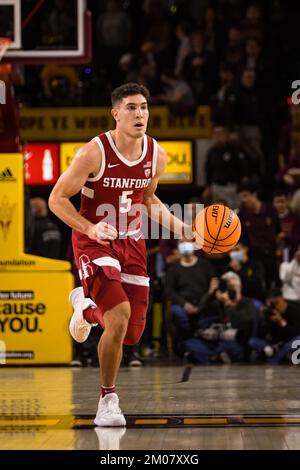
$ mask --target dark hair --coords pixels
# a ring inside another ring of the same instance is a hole
[[[273,198],[278,197],[284,197],[288,198],[289,193],[287,189],[285,188],[279,188],[275,190],[273,194]]]
[[[240,184],[238,188],[238,193],[240,193],[244,191],[252,194],[254,193],[258,194],[259,193],[259,189],[257,184],[255,182],[251,181],[245,181]]]
[[[131,82],[124,84],[114,89],[111,94],[111,99],[112,105],[113,107],[124,98],[131,96],[140,94],[144,96],[147,101],[150,95],[150,94],[147,88],[144,86],[140,84],[132,82]]]
[[[258,38],[254,36],[250,36],[246,39],[246,43],[248,43],[250,41],[254,41],[258,44],[260,45],[260,42]]]

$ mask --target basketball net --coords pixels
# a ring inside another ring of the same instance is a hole
[[[1,64],[1,61],[6,51],[12,42],[10,38],[6,37],[0,37],[0,75],[8,75],[10,74],[12,69],[11,64]]]

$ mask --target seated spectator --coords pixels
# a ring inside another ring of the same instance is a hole
[[[73,46],[76,40],[75,26],[73,17],[70,11],[70,3],[63,0],[55,0],[52,2],[52,8],[43,20],[42,27],[42,44],[47,47],[53,47],[54,50],[62,46],[67,47]]]
[[[300,217],[300,189],[299,189],[295,191],[292,197],[292,199],[290,205],[292,211],[299,219]]]
[[[296,301],[300,302],[300,244],[295,252],[292,260],[281,263],[279,270],[280,279],[282,282],[282,291],[283,297],[287,300]]]
[[[295,189],[298,189],[300,186],[300,157],[298,161],[292,168],[288,168],[285,173],[283,178],[284,182],[288,184]]]
[[[61,239],[61,235],[57,225],[48,217],[48,208],[45,200],[41,198],[37,197],[31,199],[31,208],[34,219],[34,230],[32,242],[30,248],[30,253],[39,256],[57,259],[60,259]]]
[[[229,135],[229,141],[236,153],[240,162],[241,162],[244,174],[242,181],[249,181],[249,180],[257,182],[259,181],[258,175],[255,171],[255,166],[251,157],[248,152],[247,147],[243,141],[240,135],[237,131],[231,131]]]
[[[265,296],[265,286],[264,271],[262,265],[256,260],[249,258],[248,249],[247,245],[241,242],[239,242],[233,250],[229,253],[230,259],[229,268],[241,278],[242,286],[242,294],[248,297],[260,300],[264,300]]]
[[[150,92],[150,96],[149,101],[150,104],[155,104],[155,98],[157,94],[161,92],[161,85],[159,77],[157,75],[157,64],[154,57],[151,58],[152,54],[149,49],[148,53],[143,52],[137,63],[137,69],[135,73],[135,81],[147,87]],[[149,48],[151,49],[152,45],[148,43]]]
[[[206,40],[206,49],[211,55],[218,56],[220,51],[220,47],[224,40],[224,30],[221,18],[218,14],[216,9],[212,6],[207,6],[204,16],[203,22],[200,23],[200,29],[204,32]]]
[[[252,4],[247,7],[246,12],[245,18],[242,23],[242,34],[245,39],[251,38],[255,38],[262,41],[264,32],[264,27],[262,15],[260,7],[258,5]]]
[[[245,51],[244,64],[243,64],[245,68],[250,69],[254,69],[257,73],[258,69],[258,63],[260,58],[261,50],[260,44],[256,38],[248,38],[246,42],[245,47]]]
[[[219,341],[220,332],[222,328],[221,319],[221,305],[215,296],[219,285],[219,281],[217,278],[213,277],[210,282],[209,289],[202,297],[198,307],[199,314],[195,320],[193,326],[182,345],[182,348],[188,361],[204,364],[210,363],[213,359],[217,357],[216,351]]]
[[[207,154],[205,169],[206,173],[206,181],[211,193],[211,199],[224,198],[232,209],[239,207],[239,201],[237,193],[237,185],[248,175],[248,162],[246,154],[241,151],[236,151],[236,147],[229,141],[229,135],[228,130],[224,127],[219,126],[214,128],[213,134],[214,144],[210,149]]]
[[[178,245],[177,240],[173,239],[163,239],[159,240],[159,249],[163,259],[164,265],[166,269],[170,266],[180,261],[181,257],[181,255],[178,249]]]
[[[75,67],[71,65],[55,64],[48,63],[44,66],[41,72],[41,75],[43,90],[45,97],[51,101],[51,104],[64,105],[72,104],[74,98],[76,87],[78,83],[78,75]]]
[[[176,332],[175,334],[177,342],[181,342],[193,333],[194,325],[198,318],[200,301],[203,295],[208,291],[210,282],[213,275],[212,269],[210,263],[204,259],[198,258],[194,253],[194,247],[193,243],[187,242],[179,242],[178,247],[181,256],[179,262],[170,267],[167,273],[167,297],[171,304],[171,318],[174,324]]]
[[[165,269],[174,264],[180,261],[181,255],[178,249],[178,240],[174,238],[174,234],[171,232],[171,236],[167,238],[162,237],[159,241],[159,253],[162,259]],[[183,215],[187,224],[191,225],[197,213],[203,209],[203,203],[202,199],[196,196],[188,199],[187,204],[184,205],[184,211]],[[195,254],[199,257],[203,257],[203,253],[198,249]],[[162,231],[163,234],[163,228]]]
[[[203,363],[207,363],[214,358],[218,358],[223,362],[229,363],[233,360],[238,360],[243,358],[246,350],[248,341],[252,333],[254,324],[256,311],[254,303],[251,299],[242,296],[241,289],[241,281],[238,275],[232,272],[226,272],[219,281],[212,280],[210,289],[208,293],[204,295],[199,305],[200,316],[198,322],[199,329],[195,331],[194,338],[187,338],[184,343],[184,348],[192,357],[196,362]],[[210,311],[210,315],[206,314]]]
[[[291,121],[283,126],[280,132],[278,148],[278,167],[281,173],[277,177],[277,179],[282,176],[282,172],[292,164],[295,157],[295,152],[299,152],[300,130],[300,107],[296,105],[290,106],[290,111]]]
[[[276,364],[285,360],[289,360],[289,356],[292,352],[293,341],[300,340],[300,303],[286,299],[281,295],[281,290],[277,288],[272,290],[267,297],[266,308],[262,310],[263,315],[262,320],[257,329],[256,335],[250,338],[249,342],[249,346],[255,350],[262,353],[269,359],[268,362]]]
[[[269,86],[270,75],[271,75],[270,65],[267,61],[262,58],[262,50],[260,42],[255,37],[251,37],[247,39],[245,46],[245,55],[242,64],[243,68],[255,70],[256,73],[258,86]]]
[[[132,43],[132,23],[130,18],[126,11],[124,11],[121,2],[118,0],[108,0],[110,1],[103,2],[104,10],[98,17],[95,24],[95,58],[99,65],[104,66],[108,76],[113,86],[117,86],[122,78],[118,69],[118,62],[122,54],[129,51]]]
[[[200,251],[201,256],[208,260],[211,264],[213,268],[214,272],[217,277],[221,277],[224,273],[228,271],[228,266],[230,261],[230,257],[228,253],[209,254],[202,251]]]
[[[158,54],[168,49],[171,39],[171,26],[170,15],[165,2],[161,2],[161,0],[145,0],[143,3],[143,7],[145,12],[144,23],[143,40],[147,42],[150,41],[155,44],[156,53]]]
[[[181,22],[176,26],[175,31],[176,37],[179,42],[176,54],[176,58],[175,67],[174,73],[176,77],[182,77],[182,70],[185,59],[191,50],[191,44],[189,34],[189,25],[185,22]]]
[[[213,98],[212,102],[213,120],[216,124],[221,124],[230,127],[233,122],[233,106],[235,98],[234,89],[234,73],[229,65],[225,63],[221,63],[219,69],[219,86],[217,92]]]
[[[259,90],[257,86],[256,72],[252,69],[244,69],[241,74],[240,82],[236,90],[233,111],[233,121],[236,129],[239,133],[242,140],[250,156],[256,164],[256,171],[263,173],[264,167],[264,157],[262,149],[262,137],[261,128],[265,121],[265,105],[262,104],[266,97],[262,98]]]
[[[195,110],[195,100],[193,92],[189,84],[185,80],[174,77],[170,75],[161,75],[161,82],[167,85],[166,92],[155,97],[157,105],[160,103],[169,105],[171,112],[177,115],[185,115],[193,113]]]
[[[283,258],[288,258],[293,255],[294,252],[300,242],[300,219],[290,210],[289,205],[288,193],[283,189],[279,189],[274,193],[273,200],[273,206],[277,213],[280,225],[280,232],[277,237],[277,243],[278,247],[277,252],[277,257],[281,262]]]
[[[216,297],[222,305],[222,322],[225,328],[220,337],[221,343],[218,345],[217,354],[228,353],[230,360],[240,358],[244,355],[250,337],[252,333],[256,314],[256,308],[253,299],[242,296],[242,286],[240,277],[236,273],[229,271],[222,276],[221,280],[225,282],[225,286],[221,289],[219,288],[216,293]]]
[[[232,70],[237,74],[240,69],[244,53],[243,40],[242,35],[240,29],[234,26],[228,29],[228,35],[227,44],[223,51],[222,56],[222,61],[228,64]]]
[[[137,75],[136,66],[136,59],[132,53],[124,53],[120,58],[118,64],[118,75],[120,78],[120,84],[125,83],[136,80],[136,73]]]
[[[276,213],[272,206],[260,200],[258,196],[258,190],[257,185],[251,182],[245,182],[240,185],[239,190],[239,194],[242,205],[239,214],[242,227],[242,235],[245,242],[249,248],[249,256],[263,267],[266,287],[268,289],[278,282],[276,259],[276,243],[277,235],[280,230],[278,218]]]
[[[105,3],[105,10],[97,19],[95,27],[97,46],[104,46],[111,52],[118,50],[128,49],[131,45],[132,27],[131,20],[128,14],[123,9],[121,3],[117,0],[110,0]]]
[[[203,33],[198,30],[191,35],[191,52],[185,59],[183,67],[183,75],[185,79],[189,84],[194,92],[197,104],[210,104],[210,96],[215,88],[215,67],[211,56],[206,52],[205,45],[205,39]]]

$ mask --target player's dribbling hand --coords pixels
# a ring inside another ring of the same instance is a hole
[[[105,222],[98,222],[98,223],[92,226],[88,234],[89,238],[98,242],[99,244],[104,245],[109,245],[109,242],[115,239],[116,239],[118,234],[116,229],[111,225]]]

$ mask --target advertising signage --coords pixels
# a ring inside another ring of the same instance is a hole
[[[24,153],[25,184],[29,185],[54,185],[59,177],[59,147],[57,144],[41,143],[32,143],[25,144]]]

